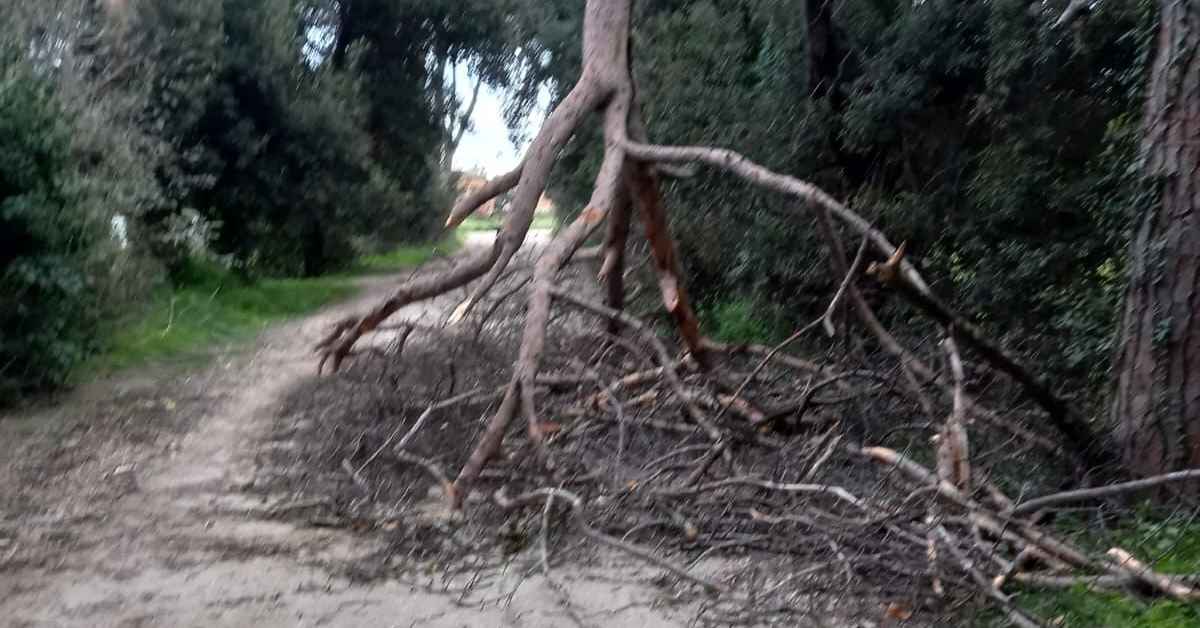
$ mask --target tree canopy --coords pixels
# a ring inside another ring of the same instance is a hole
[[[508,85],[518,48],[505,3],[293,0],[176,2],[172,0],[58,0],[34,3],[6,3],[0,10],[0,69],[9,125],[25,119],[16,136],[6,135],[5,176],[21,184],[0,197],[21,227],[5,230],[31,281],[77,286],[88,298],[57,308],[62,319],[55,324],[32,312],[6,314],[6,343],[30,342],[39,333],[58,337],[63,363],[43,373],[13,357],[14,378],[35,387],[56,380],[94,346],[92,317],[106,320],[130,308],[162,278],[181,282],[194,257],[210,257],[246,276],[313,276],[343,267],[360,255],[432,237],[443,221],[452,195],[448,164],[438,157],[462,128],[466,104],[450,83],[459,67],[492,86]],[[61,258],[96,261],[90,270],[68,264],[60,274],[28,271],[28,264]],[[34,179],[26,164],[35,158],[25,145],[45,151]],[[6,259],[5,272],[12,276],[22,265]],[[65,237],[72,229],[88,231],[88,238]],[[44,207],[63,207],[59,217],[51,219]],[[72,227],[54,235],[49,222]]]

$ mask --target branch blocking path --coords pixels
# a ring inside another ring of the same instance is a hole
[[[492,416],[479,443],[454,482],[450,500],[458,508],[489,459],[497,453],[507,427],[518,413],[526,417],[530,439],[541,443],[542,435],[532,384],[540,366],[556,273],[612,213],[625,214],[624,203],[632,201],[645,224],[659,274],[663,302],[679,327],[692,354],[704,364],[706,353],[696,316],[686,295],[655,172],[650,164],[630,160],[625,149],[631,127],[640,130],[643,126],[633,105],[635,89],[629,73],[630,0],[588,2],[584,25],[584,66],[579,81],[548,118],[518,168],[494,180],[453,208],[446,226],[455,226],[488,200],[515,187],[511,208],[492,248],[460,257],[449,271],[416,279],[399,287],[392,296],[367,314],[341,321],[317,347],[321,354],[320,369],[328,362],[336,372],[361,336],[374,330],[396,310],[409,303],[442,294],[479,280],[450,319],[461,320],[495,285],[527,235],[557,155],[592,110],[602,109],[605,150],[591,199],[578,218],[554,238],[536,265],[522,340],[510,384],[498,411]],[[607,246],[603,275],[618,283],[624,270],[623,247],[628,230],[615,229]]]
[[[392,296],[364,315],[341,320],[317,347],[320,355],[319,371],[328,363],[336,372],[351,354],[356,342],[403,306],[473,284],[467,297],[450,316],[451,323],[461,320],[494,288],[525,239],[558,154],[591,112],[600,110],[603,121],[604,153],[589,202],[577,219],[554,238],[536,264],[519,351],[504,398],[454,482],[448,499],[458,509],[488,461],[496,455],[512,419],[524,415],[530,440],[540,449],[543,435],[533,387],[541,362],[556,275],[582,245],[606,220],[610,220],[600,278],[608,284],[606,304],[619,310],[623,304],[624,249],[629,233],[630,204],[638,211],[653,258],[662,300],[693,360],[703,369],[713,368],[712,344],[704,338],[686,291],[656,172],[656,163],[699,162],[730,171],[750,183],[794,197],[804,207],[831,216],[868,242],[876,253],[892,261],[883,267],[917,295],[935,302],[924,279],[896,245],[866,219],[812,184],[773,172],[732,151],[705,147],[673,147],[648,144],[630,69],[631,0],[589,0],[586,8],[583,33],[583,68],[577,83],[548,117],[519,166],[461,200],[451,211],[446,227],[454,227],[487,201],[515,188],[511,208],[494,244],[488,249],[461,255],[447,271],[419,277],[398,287]],[[1081,440],[1080,421],[1062,411],[1051,410],[1053,424],[1077,442]],[[929,369],[910,356],[903,357],[907,370],[937,380]],[[1059,408],[1066,406],[1048,390],[1038,389],[1045,406]],[[1103,458],[1085,450],[1083,457],[1089,464],[1103,463]],[[954,394],[949,381],[939,381],[946,394]],[[1024,368],[1012,365],[1011,372],[1029,374]],[[877,321],[866,320],[868,328],[878,328]]]

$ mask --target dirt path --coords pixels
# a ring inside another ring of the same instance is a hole
[[[377,539],[343,530],[296,526],[271,518],[290,495],[261,496],[250,491],[282,396],[315,375],[310,347],[331,322],[378,299],[394,285],[395,277],[366,278],[357,298],[264,332],[252,350],[224,355],[198,372],[161,371],[97,384],[55,407],[0,422],[0,626],[555,626],[567,624],[559,596],[543,579],[516,574],[495,584],[502,593],[517,589],[505,602],[463,609],[452,598],[393,582],[355,585],[328,566],[348,563],[377,549]],[[656,590],[604,579],[607,566],[566,570],[558,576],[571,582],[574,614],[590,625],[676,625],[651,607]],[[435,320],[457,301],[453,296],[402,310],[402,318]]]

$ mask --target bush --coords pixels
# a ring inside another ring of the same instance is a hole
[[[104,237],[103,227],[84,213],[74,195],[75,171],[71,164],[69,135],[47,86],[26,72],[6,71],[0,78],[0,292],[5,298],[0,303],[0,405],[11,401],[18,395],[59,385],[92,346],[98,317],[95,291],[87,271],[89,249]]]

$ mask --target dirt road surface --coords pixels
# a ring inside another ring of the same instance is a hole
[[[249,350],[223,351],[206,367],[163,367],[92,384],[51,406],[0,419],[0,626],[556,626],[569,624],[558,594],[541,577],[513,572],[495,603],[463,608],[452,597],[394,581],[354,583],[329,566],[346,564],[377,549],[378,540],[346,530],[293,525],[271,515],[290,497],[249,492],[262,456],[272,421],[285,394],[315,377],[311,347],[333,321],[378,301],[400,277],[367,277],[358,296],[306,318],[267,329]],[[660,591],[647,583],[654,570],[612,578],[610,569],[595,567],[563,570],[556,575],[570,586],[576,620],[586,625],[671,626],[686,621],[655,604]],[[457,303],[455,296],[405,308],[398,316],[435,322]],[[478,235],[468,245],[485,244]]]

